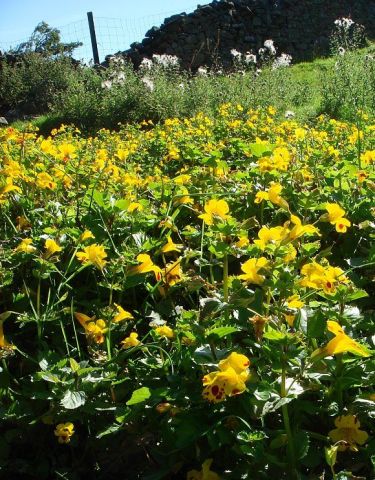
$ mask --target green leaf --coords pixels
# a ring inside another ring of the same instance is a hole
[[[134,391],[133,392],[131,398],[126,403],[128,406],[137,404],[143,402],[149,398],[151,397],[151,393],[148,387],[141,387],[141,388]]]
[[[297,458],[300,459],[304,458],[307,454],[310,446],[310,442],[309,435],[304,431],[300,431],[295,434],[293,439],[295,448],[295,453]]]
[[[234,327],[226,326],[228,327],[219,327],[208,330],[206,330],[206,334],[207,336],[214,335],[220,338],[223,338],[233,333],[240,331],[240,330]]]
[[[69,390],[65,392],[64,396],[60,402],[63,407],[67,409],[75,409],[85,404],[86,402],[86,396],[85,392],[81,391],[75,392]]]
[[[80,368],[79,364],[72,358],[69,358],[70,365],[71,369],[75,374]]]
[[[349,302],[359,299],[364,298],[369,296],[367,292],[364,290],[358,290],[354,292],[347,295],[346,300]]]
[[[338,448],[338,446],[332,446],[330,447],[325,447],[325,458],[328,465],[332,468],[333,468],[336,463]]]
[[[274,329],[269,327],[267,331],[264,333],[263,337],[269,340],[279,342],[283,341],[287,338],[287,334],[282,332],[280,332]]]
[[[268,153],[272,153],[274,146],[270,144],[252,143],[248,145],[248,146],[252,154],[258,158],[264,156],[264,154]]]

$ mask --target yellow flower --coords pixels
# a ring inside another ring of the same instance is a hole
[[[336,231],[343,233],[347,232],[347,227],[351,227],[351,223],[348,219],[344,218],[345,210],[341,208],[338,204],[333,203],[329,203],[325,206],[328,213],[327,217],[329,222],[336,227]],[[323,217],[322,219],[324,219],[324,215]]]
[[[213,459],[208,459],[203,462],[201,471],[193,470],[189,471],[187,474],[186,480],[220,480],[220,478],[218,474],[210,470],[211,465],[213,461]]]
[[[251,243],[250,242],[247,236],[240,236],[238,241],[235,244],[236,247],[238,248],[242,248],[247,246]]]
[[[74,312],[75,317],[83,327],[88,338],[96,343],[100,344],[104,342],[104,335],[108,330],[105,322],[101,319],[95,320],[95,316],[91,317],[79,312]]]
[[[165,325],[158,327],[155,328],[155,332],[160,336],[170,339],[173,339],[174,337],[174,331],[169,326]]]
[[[17,252],[30,253],[34,253],[36,250],[36,246],[35,248],[32,244],[32,239],[28,238],[24,239],[23,239],[20,244],[16,247],[15,251]]]
[[[360,423],[356,416],[352,415],[344,415],[336,418],[334,422],[336,427],[336,429],[331,430],[328,434],[332,441],[339,444],[338,449],[340,451],[344,451],[348,449],[352,451],[358,451],[357,445],[363,445],[367,441],[368,437],[367,432],[359,429]]]
[[[85,230],[81,235],[79,240],[82,242],[83,242],[89,239],[95,239],[95,237],[91,231],[89,230]]]
[[[250,376],[248,368],[250,364],[250,360],[244,355],[233,352],[225,359],[219,362],[219,371],[212,372],[204,376],[203,381],[204,390],[203,391],[203,397],[207,400],[215,403],[223,401],[226,396],[233,396],[244,392],[247,389],[245,383]]]
[[[141,343],[138,339],[138,333],[134,332],[133,331],[130,335],[123,340],[122,341],[123,348],[128,348],[135,347],[141,344]]]
[[[130,313],[126,311],[119,305],[118,305],[115,303],[114,305],[116,306],[118,313],[114,316],[113,321],[115,322],[119,322],[123,320],[130,320],[134,318],[131,313]]]
[[[279,243],[286,237],[288,230],[281,226],[269,228],[264,226],[259,230],[258,235],[258,239],[254,240],[254,244],[256,244],[261,250],[265,250],[266,246],[270,243],[275,244]]]
[[[295,319],[296,316],[294,314],[284,313],[283,314],[286,321],[290,327],[293,327]]]
[[[289,232],[288,236],[288,240],[293,241],[305,234],[309,234],[310,235],[315,234],[319,235],[319,231],[315,226],[307,224],[308,225],[302,225],[302,223],[300,219],[295,215],[291,215],[291,223],[295,225],[294,226]]]
[[[178,252],[182,250],[183,246],[182,244],[175,244],[172,239],[170,235],[167,239],[167,243],[161,248],[161,252],[163,253],[172,252]]]
[[[234,369],[236,373],[240,373],[246,370],[247,370],[250,365],[250,361],[245,355],[234,352],[233,352],[225,359],[220,361],[218,366],[220,370],[225,370],[229,368],[233,368]]]
[[[165,268],[161,270],[157,278],[159,280],[163,280],[164,284],[169,287],[174,285],[178,283],[182,280],[183,274],[181,267],[181,257],[173,263],[168,264]]]
[[[270,262],[264,257],[259,258],[252,258],[248,260],[243,264],[241,266],[241,270],[245,273],[240,275],[239,274],[239,278],[246,281],[246,282],[255,284],[260,285],[264,282],[265,278],[264,276],[257,273],[262,269],[267,268]]]
[[[37,177],[36,182],[37,186],[43,189],[47,189],[54,190],[57,186],[56,182],[54,182],[51,176],[46,172],[42,172],[37,175]]]
[[[76,149],[73,144],[64,143],[58,146],[59,154],[59,158],[63,160],[65,162],[77,156],[74,152],[76,151]]]
[[[370,352],[363,346],[355,341],[347,335],[345,333],[341,326],[335,321],[329,320],[327,323],[327,329],[336,336],[331,340],[330,340],[326,346],[316,349],[312,354],[312,358],[316,359],[320,359],[329,356],[331,356],[346,352],[350,352],[351,353],[359,356],[366,357],[370,356]]]
[[[368,165],[372,163],[375,163],[375,150],[369,151],[369,150],[361,154],[361,161],[365,164],[363,165]]]
[[[61,444],[65,444],[70,442],[70,439],[75,432],[74,431],[74,424],[70,422],[66,422],[68,423],[62,423],[57,425],[55,431],[54,430],[54,435],[58,437],[58,442]]]
[[[341,268],[332,266],[324,267],[315,262],[303,265],[300,273],[305,276],[298,282],[301,286],[314,288],[317,289],[323,289],[324,293],[329,294],[334,294],[336,291],[336,284],[340,282],[343,283],[348,283],[348,278],[344,274],[344,272]]]
[[[140,262],[140,265],[131,267],[129,270],[129,275],[136,274],[141,274],[150,272],[154,272],[156,277],[160,276],[161,269],[153,263],[153,262],[148,254],[139,254],[137,257],[137,261]]]
[[[107,262],[105,259],[107,255],[103,246],[96,244],[92,244],[92,245],[85,247],[84,250],[76,253],[76,257],[83,263],[85,264],[87,263],[95,265],[98,269],[103,269]]]
[[[212,199],[207,202],[204,207],[205,213],[198,216],[208,225],[213,225],[216,218],[223,221],[231,217],[228,214],[229,210],[229,206],[225,200],[220,200]]]
[[[131,202],[127,209],[128,214],[129,213],[133,213],[135,211],[143,211],[144,208],[143,205],[138,202]]]
[[[21,192],[21,188],[15,185],[13,185],[13,180],[11,177],[7,177],[4,186],[0,188],[0,203],[4,203],[6,200],[5,194],[10,193],[8,192],[14,191]]]
[[[46,239],[45,244],[45,250],[46,248],[45,256],[47,259],[51,257],[54,253],[60,252],[63,249],[52,239]]]
[[[255,199],[255,203],[260,203],[264,200],[268,200],[272,203],[281,207],[281,208],[288,209],[288,203],[282,198],[280,194],[282,190],[282,186],[277,183],[272,183],[270,187],[266,192],[262,191],[257,193]]]
[[[304,302],[301,301],[299,295],[296,294],[291,296],[287,299],[287,305],[289,308],[300,309],[304,306]]]
[[[16,348],[16,347],[8,342],[5,338],[3,328],[3,321],[5,320],[0,320],[0,357],[2,350],[4,353],[4,351],[9,353],[12,350]]]

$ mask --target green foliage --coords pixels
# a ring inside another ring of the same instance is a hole
[[[7,61],[3,59],[0,64],[0,106],[1,110],[14,109],[20,114],[42,114],[48,112],[51,106],[55,101],[57,93],[67,89],[78,72],[71,59],[65,57],[53,58],[36,53],[30,52],[17,57],[13,63]]]
[[[32,34],[27,42],[22,43],[15,48],[10,50],[9,53],[19,56],[28,53],[36,53],[46,57],[60,56],[62,55],[71,56],[75,49],[82,45],[82,42],[61,43],[60,31],[55,28],[51,28],[46,22],[40,22],[35,28]]]

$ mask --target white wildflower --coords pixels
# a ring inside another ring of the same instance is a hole
[[[112,82],[110,80],[106,80],[101,83],[101,86],[104,90],[104,88],[111,89],[112,87]]]
[[[290,119],[294,118],[295,114],[293,111],[288,110],[284,113],[286,114],[284,115],[286,119]]]
[[[244,57],[245,64],[249,65],[250,64],[255,64],[257,63],[257,59],[256,55],[251,53],[247,52]]]
[[[152,59],[154,63],[161,66],[165,68],[174,67],[179,65],[179,60],[177,56],[164,54],[159,55],[157,54],[153,54]]]
[[[197,71],[197,74],[200,76],[207,76],[208,71],[207,68],[203,67],[199,67]]]
[[[284,53],[283,52],[280,56],[275,59],[272,65],[272,69],[284,68],[290,66],[292,60],[292,56]]]
[[[273,56],[276,55],[276,48],[275,48],[273,40],[269,39],[264,41],[264,47],[268,50],[269,54]]]
[[[151,70],[153,65],[153,64],[152,60],[145,57],[146,58],[143,58],[141,63],[139,67],[141,69],[147,70]]]
[[[230,52],[234,60],[239,61],[240,61],[242,56],[241,52],[237,51],[236,49],[232,49]]]
[[[154,90],[154,84],[152,80],[147,77],[145,77],[141,78],[141,80],[148,90],[149,89],[152,93]]]

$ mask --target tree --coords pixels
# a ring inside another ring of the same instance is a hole
[[[55,28],[51,28],[46,22],[42,22],[37,25],[28,41],[20,44],[14,49],[9,52],[10,53],[18,55],[28,53],[37,53],[46,57],[50,57],[62,55],[67,56],[71,56],[74,49],[82,46],[82,42],[77,42],[65,43],[61,42],[60,31]]]

